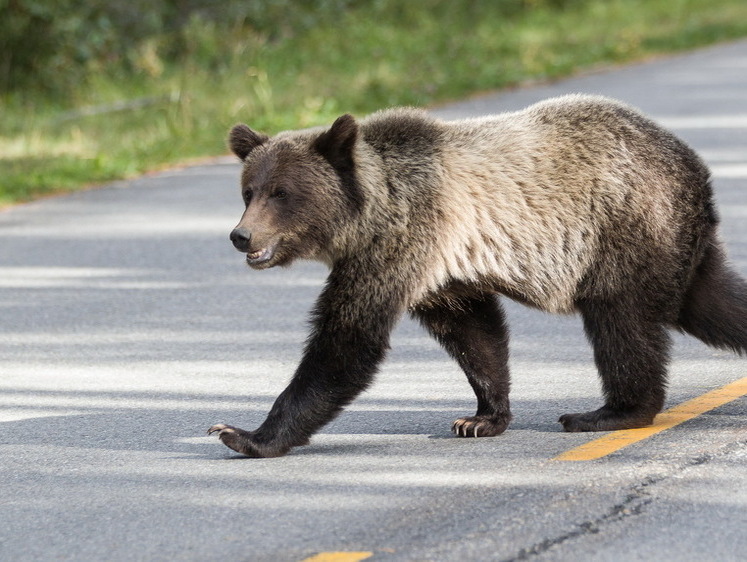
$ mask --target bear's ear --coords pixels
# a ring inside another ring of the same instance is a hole
[[[331,128],[323,133],[315,140],[313,145],[316,150],[329,161],[332,166],[336,168],[349,168],[352,164],[352,150],[356,141],[358,132],[358,125],[353,116],[349,114],[345,114],[336,119]]]
[[[251,151],[265,142],[270,138],[253,130],[245,124],[237,124],[230,131],[228,142],[230,148],[233,153],[243,161]]]

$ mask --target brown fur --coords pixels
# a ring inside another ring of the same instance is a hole
[[[301,366],[262,427],[252,433],[227,426],[215,426],[225,444],[250,456],[274,456],[302,443],[369,384],[387,348],[390,330],[405,310],[418,318],[462,366],[478,398],[477,415],[455,421],[455,433],[465,436],[497,435],[509,422],[507,349],[508,331],[496,296],[501,294],[550,312],[581,312],[604,386],[606,405],[592,413],[563,415],[561,421],[568,432],[631,427],[649,424],[663,403],[669,342],[664,325],[686,330],[710,343],[745,351],[745,283],[727,268],[717,236],[708,169],[689,147],[630,107],[594,96],[566,96],[535,105],[523,111],[454,122],[442,122],[421,111],[406,109],[383,111],[359,122],[346,114],[329,128],[283,133],[271,139],[240,124],[231,131],[230,146],[244,162],[242,182],[246,212],[230,238],[255,269],[289,264],[296,258],[321,260],[332,269],[315,311],[313,328]],[[724,314],[717,320],[703,313],[708,294],[719,294]],[[703,328],[703,322],[720,324],[716,331]]]

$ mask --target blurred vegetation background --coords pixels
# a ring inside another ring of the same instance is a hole
[[[30,199],[43,194],[129,176],[192,158],[223,154],[226,130],[239,120],[268,133],[326,123],[344,111],[363,114],[392,105],[427,105],[526,81],[559,77],[594,65],[619,63],[747,35],[747,2],[740,0],[134,0],[0,0],[0,204]]]

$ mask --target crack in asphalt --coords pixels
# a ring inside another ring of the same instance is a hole
[[[637,484],[630,487],[630,491],[622,501],[612,506],[606,513],[595,519],[586,521],[576,524],[574,528],[565,533],[552,538],[548,538],[518,551],[516,555],[502,560],[502,562],[511,562],[526,560],[549,551],[553,547],[579,537],[600,533],[605,525],[613,523],[642,514],[646,506],[656,500],[649,488],[662,482],[668,480],[692,467],[704,464],[747,446],[747,441],[739,441],[728,445],[715,452],[699,455],[663,474],[657,475],[650,475]]]

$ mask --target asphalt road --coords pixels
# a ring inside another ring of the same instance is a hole
[[[373,552],[371,560],[747,560],[747,400],[742,397],[598,460],[575,462],[552,460],[559,454],[598,436],[560,432],[559,414],[597,407],[601,392],[578,318],[549,316],[510,304],[514,421],[504,436],[474,440],[452,438],[451,420],[474,410],[472,392],[455,364],[411,321],[403,321],[394,335],[392,351],[374,387],[306,446],[281,459],[241,459],[204,432],[215,422],[232,423],[250,429],[260,423],[296,365],[305,336],[306,317],[326,273],[321,266],[301,263],[290,269],[250,272],[227,237],[241,212],[237,164],[222,163],[176,170],[0,211],[0,560],[301,560],[323,552]],[[747,275],[747,41],[476,99],[436,110],[442,116],[459,117],[515,109],[548,96],[577,91],[610,95],[638,106],[690,142],[712,166],[727,246],[738,269]],[[667,406],[678,404],[747,375],[744,360],[677,335]]]

